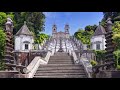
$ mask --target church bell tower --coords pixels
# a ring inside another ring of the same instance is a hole
[[[54,24],[52,28],[52,34],[53,38],[56,38],[57,28],[58,27]]]
[[[66,24],[64,29],[65,29],[66,38],[69,38],[69,30],[70,28],[68,24]]]

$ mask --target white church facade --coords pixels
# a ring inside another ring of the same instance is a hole
[[[105,50],[106,46],[105,47],[106,43],[105,40],[106,42],[105,36],[106,32],[104,27],[99,24],[99,25],[96,29],[93,36],[92,35],[91,42],[91,49],[96,50]]]
[[[54,24],[52,28],[52,37],[58,39],[56,38],[61,38],[59,37],[64,38],[69,38],[70,37],[69,30],[70,28],[68,24],[65,25],[64,32],[60,31],[61,32],[57,32],[57,26]]]
[[[15,37],[15,51],[23,51],[28,52],[30,50],[35,49],[33,48],[34,38],[32,32],[31,33],[27,26],[25,21],[24,24],[16,34]]]

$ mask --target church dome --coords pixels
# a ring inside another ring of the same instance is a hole
[[[96,29],[94,33],[94,36],[103,35],[107,34],[106,33],[105,28],[101,25],[99,23],[99,25]]]
[[[33,36],[33,35],[28,28],[26,24],[26,22],[24,22],[24,24],[16,34],[16,36],[19,35],[26,35]]]

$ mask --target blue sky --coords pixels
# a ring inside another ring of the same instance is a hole
[[[45,23],[45,31],[44,33],[51,35],[52,33],[52,25],[55,23],[57,26],[57,31],[64,31],[64,27],[66,23],[69,24],[70,28],[70,34],[73,35],[79,28],[83,28],[84,30],[85,26],[90,25],[99,24],[99,21],[101,21],[103,17],[103,13],[101,12],[44,12],[45,16],[46,16]]]

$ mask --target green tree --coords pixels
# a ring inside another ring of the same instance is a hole
[[[42,44],[44,40],[48,39],[50,37],[46,34],[42,33],[41,32],[37,38],[36,36],[35,43],[37,43]]]
[[[120,12],[103,12],[103,20],[102,18],[101,23],[104,27],[105,25],[105,23],[108,18],[108,17],[112,17],[111,18],[113,22],[116,21],[120,21]]]
[[[120,69],[120,50],[116,50],[115,52],[114,50],[114,55],[117,68],[118,69]]]
[[[12,12],[8,14],[7,14],[4,12],[0,12],[0,26],[3,30],[5,26],[5,24],[7,17],[10,17],[12,20],[14,17],[14,16]]]
[[[45,15],[41,12],[14,12],[14,16],[15,26],[15,33],[18,31],[23,24],[24,21],[26,21],[29,28],[34,34],[35,32],[35,35],[36,37],[40,35],[38,34],[42,31],[44,31],[44,28],[45,24],[44,26],[45,20]]]
[[[85,27],[85,31],[91,31],[92,29],[94,32],[97,27],[97,25],[92,25],[94,26],[89,25]]]
[[[4,62],[2,61],[4,53],[5,47],[6,36],[2,29],[0,27],[0,70],[3,70],[5,66],[4,67]]]
[[[113,41],[116,47],[115,50],[119,50],[118,49],[120,50],[120,21],[116,21],[116,23],[115,21],[112,28],[113,32]]]
[[[3,59],[1,57],[3,56],[4,52],[5,43],[6,39],[6,36],[2,29],[0,29],[0,59]]]
[[[105,60],[105,55],[106,51],[104,50],[94,50],[94,52],[96,56],[96,60],[97,62],[101,62]]]
[[[80,39],[83,44],[87,44],[90,45],[91,44],[90,40],[92,35],[93,35],[93,31],[87,31],[79,29],[78,31],[74,33],[74,35],[79,41]]]

